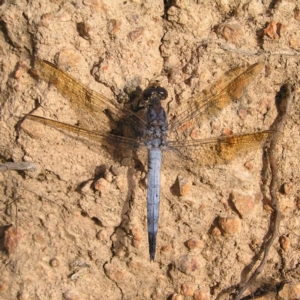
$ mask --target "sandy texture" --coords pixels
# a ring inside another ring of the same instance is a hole
[[[141,154],[138,162],[120,148],[115,152],[103,147],[86,144],[54,129],[31,122],[24,122],[20,131],[16,125],[23,116],[41,104],[34,114],[75,125],[78,120],[67,101],[55,88],[37,80],[28,73],[36,56],[53,62],[91,88],[122,105],[130,106],[128,94],[144,89],[149,79],[158,78],[170,94],[166,104],[170,119],[186,106],[189,98],[206,89],[227,71],[241,65],[264,61],[265,67],[240,100],[225,108],[221,114],[195,129],[198,137],[218,136],[225,132],[242,133],[269,129],[276,116],[275,97],[282,84],[289,81],[294,85],[299,80],[300,46],[300,4],[297,0],[269,1],[194,1],[190,0],[164,1],[133,0],[129,1],[88,0],[78,1],[20,1],[1,1],[0,46],[1,69],[0,122],[0,157],[2,162],[32,162],[40,165],[36,171],[8,171],[0,173],[0,258],[0,299],[81,299],[231,299],[237,285],[248,276],[247,270],[259,250],[268,230],[271,212],[267,197],[263,198],[261,172],[263,168],[262,150],[238,157],[228,165],[206,168],[194,165],[187,170],[185,161],[170,161],[166,152],[163,168],[159,229],[155,262],[149,262],[146,216],[146,156]],[[295,96],[293,108],[278,145],[278,195],[282,212],[279,234],[271,248],[266,266],[245,295],[256,291],[264,299],[300,299],[299,211],[300,207],[299,168],[299,101]]]

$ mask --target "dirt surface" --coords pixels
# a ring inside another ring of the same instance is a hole
[[[269,175],[262,149],[236,158],[229,165],[206,168],[195,165],[188,169],[184,160],[177,163],[170,161],[166,152],[163,163],[159,228],[155,262],[149,262],[146,211],[146,180],[147,160],[142,155],[139,164],[133,163],[131,156],[120,148],[114,152],[104,147],[95,147],[56,130],[25,120],[20,129],[17,125],[21,118],[36,108],[34,114],[75,125],[79,121],[66,100],[55,88],[35,79],[28,73],[36,56],[58,64],[61,68],[94,90],[128,107],[129,95],[146,87],[149,80],[159,78],[170,94],[166,105],[171,120],[186,104],[189,98],[206,89],[227,71],[238,66],[263,61],[266,65],[240,100],[225,108],[221,113],[196,129],[201,138],[218,136],[225,132],[241,133],[268,130],[276,117],[275,96],[285,82],[296,84],[299,79],[300,47],[300,4],[297,0],[281,1],[194,1],[190,0],[164,1],[133,0],[129,1],[88,0],[78,1],[1,1],[0,45],[1,71],[0,152],[1,162],[31,162],[39,165],[36,171],[6,171],[1,173],[0,250],[0,299],[203,299],[233,299],[239,284],[243,285],[260,262],[254,259],[261,249],[268,232],[272,210],[269,201],[268,186],[270,179],[263,186],[262,169]],[[245,292],[244,296],[256,293],[262,299],[300,299],[300,255],[299,122],[300,107],[296,88],[291,113],[277,145],[278,185],[277,193],[282,214],[278,236],[271,248],[267,262],[262,272]]]

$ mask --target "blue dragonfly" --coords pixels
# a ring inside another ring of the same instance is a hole
[[[160,178],[162,161],[167,164],[170,155],[163,155],[163,153],[171,153],[181,159],[185,159],[195,164],[206,165],[226,164],[236,156],[260,148],[271,131],[267,130],[242,134],[235,134],[203,139],[189,138],[185,135],[179,135],[178,131],[190,126],[186,124],[201,124],[207,119],[218,114],[221,110],[233,101],[240,98],[246,88],[264,68],[264,64],[259,62],[247,67],[239,67],[232,70],[225,76],[219,85],[217,91],[199,95],[189,100],[189,105],[169,122],[166,111],[161,104],[168,96],[167,90],[157,81],[151,81],[142,94],[142,98],[138,106],[143,115],[136,111],[132,111],[92,90],[70,75],[51,63],[37,58],[32,73],[40,79],[54,85],[61,94],[68,99],[71,107],[75,110],[80,121],[80,127],[29,114],[26,118],[55,128],[115,149],[136,149],[148,151],[147,212],[148,234],[150,261],[154,261],[156,250],[156,239],[158,230],[160,195]],[[127,129],[122,131],[116,130],[116,124],[124,125]],[[171,140],[169,136],[177,137]]]

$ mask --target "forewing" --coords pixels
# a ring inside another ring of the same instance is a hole
[[[168,146],[184,158],[185,158],[191,161],[197,162],[197,165],[204,166],[211,166],[225,164],[242,154],[261,148],[266,139],[271,131],[267,130],[267,131],[252,133],[231,135],[214,138],[196,140],[180,141],[182,142],[174,141],[169,141]]]
[[[55,86],[60,93],[68,99],[72,108],[77,114],[81,126],[99,130],[104,133],[110,133],[112,128],[115,128],[120,123],[129,127],[132,135],[137,136],[141,136],[146,125],[144,121],[131,111],[121,107],[117,102],[114,102],[100,94],[97,93],[89,88],[73,77],[61,70],[51,63],[37,58],[35,62],[35,66],[33,73],[41,79]]]
[[[262,62],[258,62],[246,69],[242,67],[237,68],[233,70],[216,83],[208,94],[202,94],[195,97],[188,101],[182,113],[181,113],[168,125],[169,133],[182,127],[186,127],[185,124],[189,124],[189,126],[195,123],[200,124],[218,113],[232,101],[241,97],[245,88],[249,85],[265,66]]]

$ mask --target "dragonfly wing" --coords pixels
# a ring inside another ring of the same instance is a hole
[[[121,107],[118,103],[114,102],[102,95],[92,90],[73,77],[61,70],[51,63],[37,58],[35,62],[35,67],[32,71],[33,74],[39,78],[55,86],[60,93],[68,99],[72,108],[77,114],[82,127],[90,127],[93,122],[93,129],[96,128],[104,133],[110,133],[112,128],[116,127],[116,124],[111,123],[121,123],[131,127],[134,136],[142,136],[146,124],[143,119],[142,119],[131,111]]]
[[[141,140],[119,136],[111,134],[103,134],[96,131],[92,131],[76,126],[71,125],[53,120],[33,115],[29,115],[25,118],[51,127],[60,130],[73,134],[78,137],[82,137],[100,144],[104,145],[108,147],[117,147],[129,149],[135,149],[141,147],[146,149],[145,143]]]
[[[209,119],[218,113],[232,101],[241,97],[245,88],[253,81],[256,76],[260,73],[264,66],[263,62],[258,62],[246,69],[243,67],[239,67],[226,74],[214,86],[209,94],[201,94],[191,99],[183,110],[168,126],[169,131],[187,127],[184,125],[187,123],[190,125],[194,123],[200,124]]]
[[[267,130],[261,132],[231,135],[214,138],[183,141],[180,142],[176,141],[169,141],[168,146],[176,152],[189,160],[197,162],[199,166],[211,166],[225,164],[241,154],[253,151],[254,150],[259,149],[266,140],[269,134],[274,131]]]

